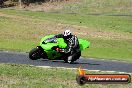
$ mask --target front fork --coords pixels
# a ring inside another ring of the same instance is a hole
[[[42,47],[40,46],[35,47],[38,49],[39,49],[39,53],[41,58],[46,59],[48,59],[48,57],[46,53]]]

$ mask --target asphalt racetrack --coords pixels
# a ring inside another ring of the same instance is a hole
[[[88,58],[90,59],[82,58],[82,57],[78,60],[72,64],[66,63],[63,62],[65,61],[58,60],[54,61],[42,59],[36,60],[30,60],[28,57],[28,53],[24,53],[10,52],[0,51],[0,63],[10,63],[23,64],[27,64],[37,66],[43,66],[58,67],[74,68],[79,68],[77,67],[81,66],[85,69],[92,70],[110,71],[126,72],[131,73],[132,73],[132,61],[131,63],[129,62],[111,61],[109,60],[100,60],[94,59]]]

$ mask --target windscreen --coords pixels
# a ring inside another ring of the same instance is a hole
[[[56,38],[54,37],[50,38],[49,38],[44,41],[46,43],[57,43]]]

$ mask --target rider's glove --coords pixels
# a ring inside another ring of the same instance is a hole
[[[56,51],[59,52],[61,50],[58,48],[56,48]]]
[[[65,49],[56,48],[55,50],[58,52],[65,52]]]

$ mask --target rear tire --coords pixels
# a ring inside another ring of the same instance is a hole
[[[78,59],[79,59],[81,55],[81,51],[78,52],[74,54],[69,56],[67,60],[69,64],[70,63],[71,64],[72,63]]]
[[[73,55],[73,59],[71,60],[75,61],[80,58],[81,54],[81,51],[79,51]]]
[[[32,49],[29,53],[29,58],[32,60],[36,60],[41,58],[40,54],[41,56],[39,48],[36,48]]]
[[[68,63],[68,58],[64,58],[64,62],[67,63]]]

